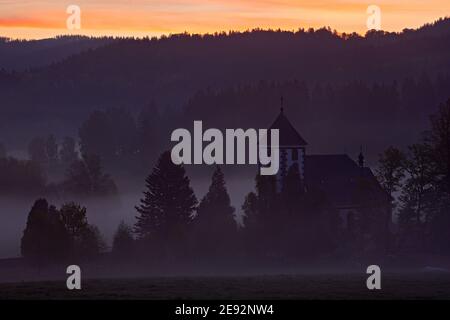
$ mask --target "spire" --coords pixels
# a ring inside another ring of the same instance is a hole
[[[299,134],[289,121],[284,113],[284,99],[282,95],[280,98],[280,112],[278,116],[273,123],[269,129],[279,129],[279,146],[306,146],[307,144],[306,142]]]
[[[284,109],[283,105],[284,99],[282,95],[281,94],[280,103],[280,112],[283,113]]]
[[[358,163],[361,168],[365,167],[364,166],[364,156],[362,150],[362,146],[360,146],[360,152],[358,158]]]

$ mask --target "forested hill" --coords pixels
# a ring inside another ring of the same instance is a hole
[[[60,61],[70,56],[90,49],[94,49],[117,40],[110,38],[93,38],[82,36],[61,36],[56,38],[37,40],[14,40],[0,37],[0,69],[22,71],[27,69],[45,66],[57,61]]]
[[[1,120],[0,133],[9,141],[22,141],[36,132],[53,132],[58,135],[67,130],[75,131],[92,110],[101,108],[122,107],[134,112],[154,101],[160,109],[182,110],[186,105],[200,117],[208,113],[222,115],[227,113],[227,107],[217,99],[223,98],[223,92],[239,87],[236,99],[227,100],[229,104],[241,105],[246,94],[242,87],[255,86],[262,81],[277,83],[273,95],[279,95],[294,83],[302,83],[306,89],[308,108],[315,110],[311,93],[316,90],[316,99],[321,96],[321,111],[331,122],[335,115],[344,122],[355,121],[355,117],[342,120],[342,112],[336,107],[343,105],[363,104],[364,108],[375,104],[373,112],[382,118],[389,116],[391,103],[397,111],[409,118],[409,110],[404,108],[410,100],[425,124],[427,114],[449,95],[450,53],[450,19],[444,19],[416,30],[406,30],[401,33],[370,32],[364,37],[356,35],[339,35],[327,29],[313,30],[300,30],[295,32],[254,30],[250,32],[209,35],[177,35],[155,39],[120,39],[74,54],[69,54],[63,59],[49,47],[47,56],[55,62],[36,69],[12,73],[5,71],[0,72]],[[327,96],[317,91],[323,88],[339,89],[339,103],[326,104]],[[253,113],[248,116],[243,110],[240,125],[245,126],[245,119],[255,120]],[[286,100],[295,107],[302,101]],[[259,114],[267,114],[266,110],[259,108]],[[216,97],[203,101],[198,97]],[[63,38],[50,41],[69,41]],[[262,100],[260,96],[252,101]],[[210,106],[201,106],[207,102]]]

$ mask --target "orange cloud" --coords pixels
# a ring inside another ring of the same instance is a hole
[[[244,30],[258,27],[290,29],[329,26],[339,31],[348,32],[354,31],[362,33],[366,32],[367,6],[375,1],[369,0],[155,0],[151,1],[139,0],[76,0],[77,4],[81,7],[82,29],[79,33],[97,35],[102,33],[112,35],[158,35],[162,33],[172,33],[183,32],[202,33],[232,30]],[[66,7],[58,1],[35,2],[23,0],[19,2],[8,1],[0,2],[0,35],[26,38],[33,37],[41,33],[40,37],[53,36],[55,32],[64,33],[69,31],[65,29],[67,16]],[[376,0],[382,11],[382,28],[386,30],[397,31],[407,27],[417,27],[440,17],[450,15],[450,0],[430,0],[426,1],[412,0]]]

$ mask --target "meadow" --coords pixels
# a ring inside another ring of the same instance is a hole
[[[275,300],[280,299],[346,299],[450,299],[450,274],[445,272],[417,272],[391,273],[383,275],[381,290],[367,290],[366,285],[366,275],[353,273],[286,275],[237,276],[199,276],[183,277],[179,276],[167,277],[132,278],[110,279],[87,279],[82,282],[82,289],[69,291],[66,287],[65,279],[49,281],[36,282],[0,283],[0,299],[88,299],[92,300],[103,299],[148,299],[152,300],[175,299],[230,299],[234,300],[251,299]]]

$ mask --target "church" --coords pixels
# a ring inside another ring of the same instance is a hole
[[[365,166],[362,149],[356,162],[346,154],[336,154],[316,155],[307,153],[307,142],[292,125],[285,113],[281,104],[280,112],[270,128],[279,130],[280,168],[276,177],[277,191],[281,191],[282,181],[289,167],[294,164],[298,165],[300,177],[303,182],[303,189],[305,193],[315,191],[324,195],[330,208],[337,212],[341,222],[341,229],[357,232],[364,235],[368,229],[372,230],[376,229],[378,233],[384,234],[389,230],[391,223],[391,198],[382,188],[370,168]],[[371,223],[369,228],[363,224]]]

